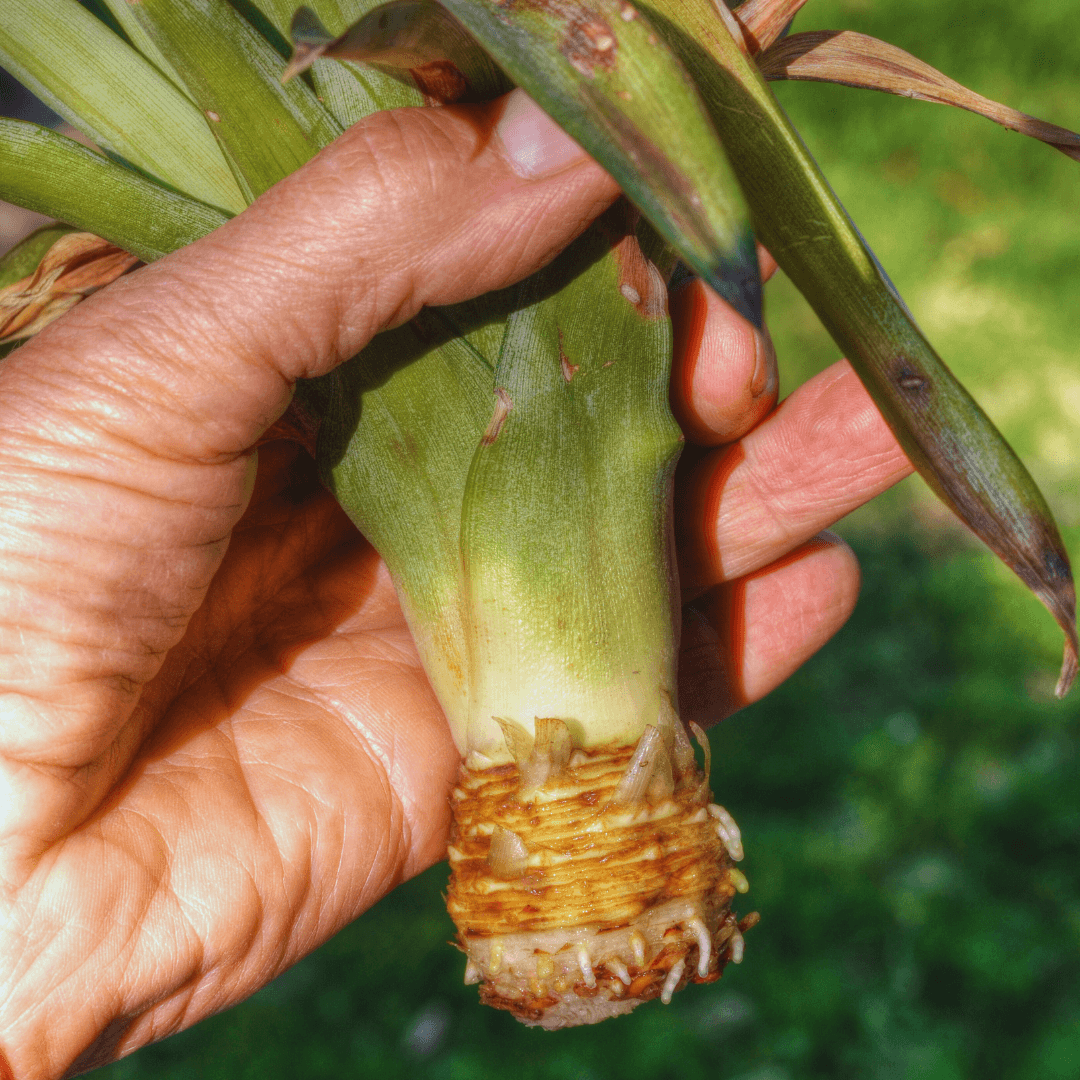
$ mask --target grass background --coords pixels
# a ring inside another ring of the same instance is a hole
[[[463,960],[445,944],[453,931],[440,901],[445,865],[408,883],[310,957],[240,1007],[94,1074],[96,1080],[389,1078],[587,1080],[713,1077],[719,1080],[960,1080],[1076,1080],[1080,1064],[1080,691],[1063,705],[1051,698],[1060,641],[1048,615],[911,480],[840,524],[864,565],[863,597],[849,625],[787,685],[712,731],[714,789],[743,825],[750,903],[764,918],[748,939],[747,961],[720,981],[594,1028],[554,1034],[523,1029],[508,1016],[478,1007],[475,988],[461,986]],[[777,94],[935,345],[1021,453],[1054,507],[1075,560],[1080,551],[1080,353],[1076,341],[1080,271],[1080,169],[1062,155],[967,113],[842,87],[782,83]],[[989,0],[811,0],[794,29],[851,28],[893,41],[983,94],[1074,129],[1080,127],[1080,71],[1074,0],[1022,5]],[[780,276],[768,288],[769,317],[781,359],[784,393],[837,358],[837,351],[791,285]]]

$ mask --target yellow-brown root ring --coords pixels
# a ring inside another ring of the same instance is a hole
[[[510,1011],[526,1023],[552,1028],[592,1022],[629,1011],[642,1001],[660,996],[665,1003],[686,982],[713,982],[728,962],[742,960],[742,933],[730,906],[740,874],[733,875],[733,822],[720,829],[707,781],[694,763],[679,771],[671,794],[627,806],[612,799],[635,750],[633,745],[576,750],[571,764],[538,790],[523,792],[517,764],[480,768],[463,766],[453,797],[454,822],[448,906],[468,958],[466,982],[480,982],[483,1001]]]

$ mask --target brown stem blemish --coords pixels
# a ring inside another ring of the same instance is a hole
[[[639,218],[638,212],[626,200],[621,200],[601,218],[600,224],[609,236],[618,269],[618,287],[621,294],[647,320],[667,316],[667,288],[662,276],[654,264],[644,256],[634,231]]]
[[[513,402],[505,389],[498,387],[494,391],[496,398],[496,402],[492,417],[480,441],[483,446],[490,446],[496,441],[509,414],[513,407]]]
[[[580,368],[580,365],[571,363],[565,351],[563,343],[564,338],[561,326],[557,331],[561,366],[563,378],[568,385],[571,382],[574,376]]]

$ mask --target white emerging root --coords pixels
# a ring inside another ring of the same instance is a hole
[[[655,802],[670,795],[675,790],[671,762],[660,729],[652,725],[647,725],[642,735],[620,781],[611,798],[611,805],[639,806],[649,802]]]
[[[596,988],[596,980],[587,946],[583,944],[579,944],[576,950],[577,962],[582,974],[586,986],[590,989]]]
[[[467,980],[480,982],[480,1000],[513,1013],[523,1023],[551,1028],[590,1023],[631,1011],[638,1003],[658,997],[665,1002],[686,982],[714,982],[727,963],[741,961],[744,945],[740,930],[753,924],[749,915],[741,923],[730,907],[732,895],[746,887],[745,877],[733,868],[732,857],[741,854],[741,837],[726,811],[713,802],[684,727],[669,703],[662,703],[656,725],[647,725],[636,745],[573,750],[566,721],[537,718],[534,736],[510,720],[499,721],[515,765],[492,764],[472,769],[468,757],[453,793],[454,825],[448,907],[459,929],[458,941],[468,957]]]
[[[739,964],[743,961],[745,942],[742,934],[737,928],[730,938],[729,953],[731,962],[735,964]]]
[[[515,763],[521,765],[527,760],[532,751],[533,745],[533,738],[524,727],[511,719],[494,716],[492,718],[501,729],[507,749]]]
[[[679,959],[672,967],[668,973],[661,990],[661,999],[664,1005],[669,1004],[676,989],[682,977],[685,967],[685,959]]]
[[[735,889],[741,894],[747,893],[749,889],[749,882],[745,875],[735,867],[730,867],[728,871],[728,877]]]
[[[711,771],[711,745],[705,732],[696,722],[691,721],[689,727],[695,738],[703,750],[704,760],[704,764],[703,771],[706,778],[710,777]]]
[[[707,808],[708,812],[717,822],[717,833],[727,849],[729,854],[734,861],[742,861],[744,854],[740,829],[728,811],[723,807],[712,802]]]
[[[520,766],[520,784],[519,799],[526,800],[549,781],[560,776],[567,766],[573,751],[571,736],[566,724],[559,718],[535,718],[535,734],[529,756]]]
[[[697,969],[699,977],[703,979],[708,975],[711,958],[711,951],[712,941],[708,930],[701,918],[693,917],[688,924],[688,928],[694,936],[698,946],[699,952],[698,965]]]
[[[657,725],[669,754],[675,773],[680,776],[694,769],[695,763],[694,752],[684,725],[676,712],[670,696],[666,691],[661,691],[661,702]]]

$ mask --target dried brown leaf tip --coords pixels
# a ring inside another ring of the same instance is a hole
[[[304,5],[295,12],[290,29],[293,46],[293,55],[281,77],[281,82],[285,83],[297,75],[305,71],[337,41],[325,28],[315,14]]]
[[[1042,121],[977,94],[899,48],[869,36],[850,31],[818,31],[792,35],[772,45],[758,59],[759,68],[766,79],[820,81],[876,90],[916,99],[959,107],[992,120],[1007,128],[1043,141],[1075,160],[1080,161],[1080,135],[1059,126]]]
[[[469,84],[467,79],[457,67],[450,60],[432,60],[411,69],[410,73],[419,91],[423,94],[426,105],[433,106],[453,103],[465,97],[469,91]]]
[[[447,105],[469,95],[469,81],[459,67],[445,55],[472,40],[448,11],[432,0],[393,0],[377,7],[336,38],[325,28],[315,13],[305,6],[297,9],[290,27],[294,53],[280,79],[284,83],[306,70],[320,57],[361,62],[402,74],[407,71],[428,105]]]
[[[29,338],[95,291],[107,285],[140,263],[138,258],[90,233],[70,233],[57,241],[44,256],[35,273],[0,290],[0,344]]]
[[[733,10],[733,14],[741,27],[749,54],[753,56],[766,49],[776,41],[807,0],[748,0]]]

